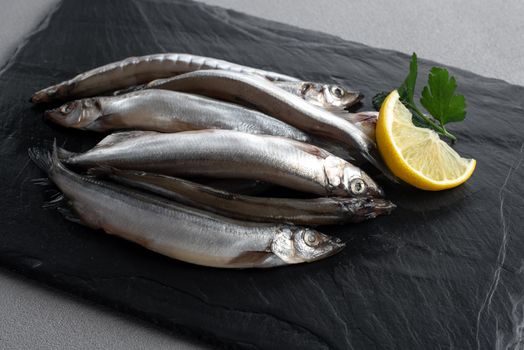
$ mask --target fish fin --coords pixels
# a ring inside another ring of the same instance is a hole
[[[238,266],[239,267],[248,267],[261,265],[265,263],[273,254],[272,252],[256,251],[247,251],[230,260],[228,263],[229,266],[234,267]]]
[[[53,165],[53,161],[51,152],[47,149],[34,147],[29,149],[28,152],[29,158],[43,171],[47,173],[51,171]]]
[[[68,201],[63,200],[61,203],[57,205],[56,209],[66,220],[79,224],[86,226],[90,226],[81,219],[74,210],[72,204]]]
[[[114,130],[113,125],[115,117],[117,118],[121,115],[117,113],[113,113],[109,114],[101,115],[89,125],[89,130],[94,131],[101,132],[105,132],[109,131]]]
[[[58,192],[51,196],[51,199],[45,202],[42,206],[45,209],[56,209],[60,206],[64,204],[63,203],[65,199],[62,193],[60,192]]]
[[[86,226],[91,226],[83,220],[80,217],[75,211],[71,202],[70,202],[60,191],[53,196],[51,200],[47,201],[42,207],[45,209],[53,209],[58,211],[66,220],[79,224]]]
[[[122,142],[135,138],[150,134],[159,134],[158,132],[150,131],[127,131],[123,132],[119,132],[111,134],[106,137],[97,144],[94,148],[100,148],[109,147]]]
[[[37,178],[29,180],[34,184],[40,186],[49,186],[52,184],[49,178]]]

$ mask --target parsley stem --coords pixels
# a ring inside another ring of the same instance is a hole
[[[447,131],[444,126],[440,125],[437,124],[418,109],[415,104],[410,102],[408,105],[409,109],[410,109],[415,113],[417,117],[421,118],[425,122],[432,128],[441,135],[446,137],[449,138],[454,144],[457,140],[457,138],[452,134]]]

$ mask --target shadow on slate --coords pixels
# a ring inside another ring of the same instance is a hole
[[[169,259],[119,239],[66,221],[57,212],[41,209],[46,194],[29,180],[44,176],[27,158],[28,147],[50,144],[54,138],[74,151],[90,148],[100,136],[57,128],[41,122],[42,109],[32,107],[28,99],[34,91],[94,67],[130,56],[162,52],[186,52],[225,59],[306,79],[344,84],[358,88],[367,96],[397,86],[407,71],[408,55],[376,49],[323,34],[307,31],[188,1],[88,1],[72,0],[64,2],[7,65],[0,78],[1,143],[2,165],[0,172],[2,232],[0,239],[0,262],[5,266],[49,284],[217,345],[234,347],[304,349],[472,349],[513,348],[521,340],[524,317],[524,169],[523,165],[524,88],[451,68],[469,104],[467,122],[451,127],[460,139],[456,147],[461,154],[478,159],[478,170],[465,186],[438,194],[386,186],[388,197],[399,205],[393,215],[360,224],[323,229],[344,239],[348,246],[341,254],[318,263],[267,270],[232,271],[200,267]],[[421,60],[421,76],[425,76],[431,62]],[[362,110],[371,108],[368,97]]]

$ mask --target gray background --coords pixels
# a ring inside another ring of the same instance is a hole
[[[311,0],[207,0],[202,2],[234,9],[253,15],[305,28],[322,31],[365,44],[410,53],[414,50],[421,57],[466,69],[482,75],[503,79],[524,86],[524,20],[524,2],[517,0],[509,0],[498,2],[482,0],[471,1],[445,0],[394,1],[336,0],[325,1]],[[203,348],[201,344],[168,333],[143,322],[40,285],[5,270],[0,270],[0,349],[188,349]],[[56,4],[57,0],[0,0],[0,66],[10,57],[23,38],[41,21],[42,17]]]

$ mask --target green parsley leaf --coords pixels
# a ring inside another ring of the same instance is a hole
[[[411,57],[408,75],[404,81],[398,89],[398,91],[401,100],[406,102],[410,104],[414,104],[414,94],[416,83],[418,71],[417,56],[414,52]]]
[[[388,95],[390,93],[386,92],[380,92],[373,96],[372,101],[373,107],[374,107],[376,111],[380,111],[380,109],[385,99]]]
[[[457,87],[456,81],[454,77],[450,78],[447,70],[443,68],[433,67],[430,72],[428,79],[428,85],[424,87],[421,96],[420,102],[428,112],[444,126],[446,123],[463,121],[466,114],[466,103],[463,95],[455,95],[455,91]]]

